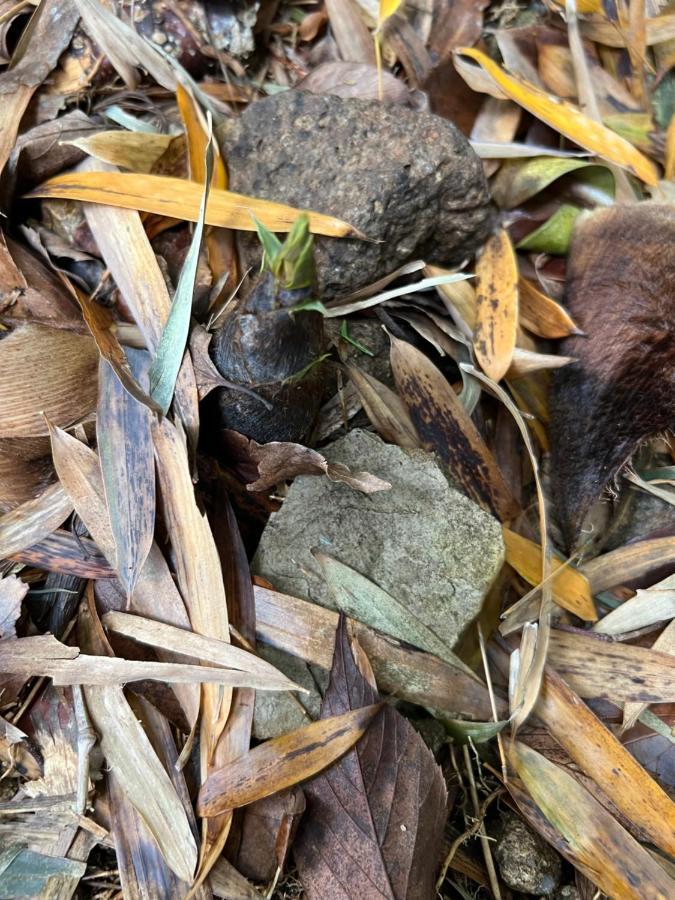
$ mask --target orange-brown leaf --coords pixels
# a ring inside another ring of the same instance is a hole
[[[510,366],[516,342],[518,319],[518,269],[515,253],[506,229],[500,229],[486,244],[476,264],[476,273],[478,281],[477,294],[477,315],[473,342],[477,360],[487,375],[497,382],[505,375]]]

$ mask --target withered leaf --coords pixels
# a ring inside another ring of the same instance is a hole
[[[99,399],[97,411],[97,440],[107,506],[115,542],[118,575],[130,596],[132,593],[153,542],[155,521],[155,474],[150,410],[128,392],[106,360],[101,360],[99,368]],[[139,367],[147,369],[145,355],[137,352]]]
[[[74,508],[59,482],[51,485],[36,498],[27,501],[0,517],[0,558],[8,557],[40,541],[51,533],[69,516]]]
[[[45,436],[48,432],[44,414],[58,426],[68,426],[81,420],[93,411],[96,405],[98,352],[90,337],[69,332],[35,325],[23,325],[3,339],[0,357],[0,437]]]
[[[115,570],[109,566],[93,541],[84,537],[79,537],[71,532],[59,529],[37,543],[17,552],[10,557],[15,561],[21,562],[49,572],[75,576],[86,579],[106,579],[115,577]]]
[[[230,431],[227,436],[234,441],[248,454],[258,470],[258,479],[247,485],[248,490],[257,491],[265,491],[282,481],[289,480],[301,475],[326,475],[330,481],[343,483],[354,489],[367,494],[391,489],[391,484],[367,472],[353,472],[346,466],[340,463],[331,463],[322,455],[315,450],[296,443],[275,441],[263,444]]]
[[[450,474],[473,499],[503,522],[512,519],[517,514],[518,506],[483,439],[449,383],[429,359],[413,345],[391,336],[391,362],[398,390],[408,407],[414,424],[424,446],[436,453],[447,466]]]
[[[671,428],[675,419],[675,331],[672,324],[675,305],[675,258],[671,250],[675,237],[675,208],[648,204],[607,208],[580,222],[574,233],[568,267],[566,306],[586,336],[570,336],[561,346],[561,352],[578,360],[555,373],[551,398],[551,433],[553,488],[559,519],[570,549],[575,549],[588,511],[640,443],[649,436]]]
[[[0,640],[16,637],[15,624],[20,615],[22,601],[28,590],[28,585],[15,576],[8,576],[0,579]]]
[[[307,809],[293,850],[307,897],[312,900],[346,900],[357,895],[364,900],[433,898],[447,809],[447,792],[442,773],[423,741],[404,717],[387,705],[360,742],[336,764],[306,785]],[[337,715],[376,702],[379,695],[361,673],[352,653],[343,616],[337,634],[330,684],[322,706],[322,717]]]

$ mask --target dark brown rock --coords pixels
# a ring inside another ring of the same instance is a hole
[[[413,257],[433,263],[458,263],[484,243],[491,229],[493,214],[481,163],[462,134],[448,120],[392,104],[289,91],[252,104],[239,118],[229,120],[217,132],[229,169],[231,190],[333,215],[352,223],[374,242],[346,239],[316,238],[316,256],[319,292],[324,300],[371,283]],[[256,265],[261,254],[257,239],[249,235],[239,235],[240,251],[244,265]]]

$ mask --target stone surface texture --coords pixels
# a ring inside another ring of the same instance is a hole
[[[559,855],[540,836],[536,834],[517,816],[510,813],[504,813],[502,817],[502,832],[495,849],[495,855],[503,881],[511,889],[528,895],[549,896],[555,892],[561,880],[562,864]]]
[[[227,121],[216,132],[229,168],[230,190],[336,216],[359,228],[371,241],[317,237],[316,248],[319,293],[323,299],[353,291],[378,279],[411,258],[422,258],[431,263],[458,263],[483,244],[490,232],[494,218],[482,165],[466,139],[451,122],[434,115],[375,100],[356,100],[289,90],[251,104],[242,115]],[[243,267],[257,265],[261,256],[257,237],[241,233],[238,238]]]
[[[294,480],[281,509],[273,514],[264,532],[253,565],[253,572],[269,580],[277,589],[334,609],[334,601],[311,550],[316,548],[358,571],[410,609],[411,615],[428,625],[450,647],[454,646],[480,610],[485,594],[501,565],[504,552],[499,522],[450,485],[433,457],[422,451],[405,451],[366,431],[355,430],[321,450],[329,461],[344,463],[354,471],[367,471],[391,483],[392,489],[367,496],[325,478],[305,476]]]

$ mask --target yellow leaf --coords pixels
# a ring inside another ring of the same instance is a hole
[[[516,342],[518,322],[518,269],[515,253],[508,234],[501,228],[486,244],[476,264],[476,274],[478,281],[477,296],[476,325],[474,333],[474,351],[483,371],[497,383],[505,374],[510,366]]]
[[[78,172],[64,174],[49,180],[25,195],[29,197],[71,199],[148,212],[196,222],[198,218],[203,189],[197,182],[162,176],[108,172]],[[286,205],[214,188],[210,191],[205,220],[207,224],[247,231],[256,231],[255,218],[274,232],[289,232],[302,211]],[[331,216],[309,211],[310,232],[337,237],[366,238],[359,230],[339,219]]]
[[[193,181],[203,183],[205,176],[205,163],[206,149],[208,142],[208,129],[200,108],[191,92],[178,82],[176,90],[177,103],[186,133],[190,176]],[[214,141],[212,145],[214,156],[214,165],[211,186],[223,190],[227,189],[227,172],[217,142]]]
[[[555,573],[552,579],[552,587],[553,597],[556,603],[583,619],[589,621],[597,621],[597,616],[589,583],[586,577],[578,570],[570,566],[566,566],[559,560],[551,559],[551,568]],[[540,584],[542,571],[541,550],[539,545],[504,527],[502,531],[506,550],[506,560],[530,585]]]
[[[72,140],[68,143],[82,150],[90,156],[113,165],[117,165],[135,172],[150,172],[157,161],[165,152],[175,138],[170,135],[115,130],[113,131],[104,131]]]
[[[602,0],[577,0],[576,7],[577,12],[583,15],[603,14],[604,10],[603,9]],[[552,0],[559,6],[565,7],[565,0]]]
[[[478,63],[483,74],[489,77],[495,89],[508,97],[561,134],[587,150],[619,166],[627,169],[649,185],[655,185],[658,180],[657,170],[653,163],[628,142],[601,124],[593,120],[573,106],[521,79],[511,76],[485,54],[475,48],[460,48],[455,52],[463,65],[459,68],[461,75],[467,64],[460,58],[468,57]]]
[[[519,316],[520,324],[538,336],[550,339],[562,338],[580,332],[565,309],[538,289],[534,283],[524,278],[519,279]]]
[[[378,12],[378,29],[393,15],[396,13],[402,4],[402,0],[380,0]]]

